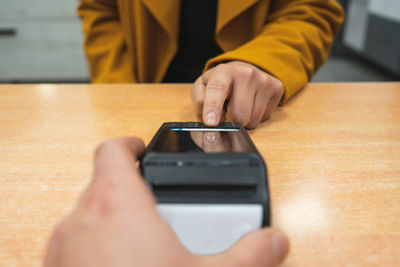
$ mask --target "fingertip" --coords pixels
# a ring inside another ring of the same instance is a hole
[[[122,179],[121,177],[126,177],[129,181],[129,177],[137,175],[136,163],[145,150],[145,146],[142,140],[136,137],[123,137],[109,140],[102,143],[96,150],[94,160],[94,172],[93,176],[94,180],[113,180],[116,176],[115,174],[119,174],[118,177]]]
[[[145,149],[145,144],[143,140],[138,137],[126,137],[124,138],[123,138],[133,152],[133,153],[137,158],[141,156],[143,153]]]
[[[203,119],[204,123],[208,126],[217,126],[219,121],[217,117],[217,114],[214,112],[211,111],[203,115],[204,118]]]
[[[120,138],[116,138],[105,141],[98,146],[96,150],[95,155],[96,158],[104,156],[108,156],[112,155],[115,150],[121,151],[125,150],[129,150],[133,152],[133,154],[136,158],[140,156],[144,151],[145,149],[145,145],[143,141],[139,138],[137,137],[118,137]]]
[[[208,126],[216,126],[220,123],[221,114],[224,108],[224,104],[227,98],[229,98],[232,89],[233,81],[232,72],[231,74],[230,68],[222,64],[221,64],[209,71],[208,78],[205,74],[206,79],[204,80],[205,84],[205,91],[203,109],[203,119],[204,123]]]
[[[269,239],[271,244],[274,249],[277,261],[277,263],[281,263],[284,260],[288,253],[290,247],[289,242],[287,238],[280,230],[274,229],[268,229],[269,233]]]
[[[275,266],[283,262],[289,250],[289,243],[285,235],[281,231],[269,228],[265,228],[260,230],[254,231],[246,235],[234,245],[230,251],[228,251],[228,255],[234,255],[233,259],[237,262],[240,262],[247,266]]]

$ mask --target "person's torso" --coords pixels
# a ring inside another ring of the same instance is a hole
[[[180,10],[179,35],[178,50],[168,69],[163,81],[169,83],[190,82],[194,82],[197,77],[201,75],[202,71],[207,60],[222,53],[215,40],[215,30],[217,11],[217,6],[218,2],[215,0],[182,0]]]
[[[197,0],[170,0],[166,1],[152,0],[117,0],[119,16],[123,35],[126,41],[126,47],[133,60],[134,71],[137,82],[146,82],[179,81],[166,76],[169,67],[175,59],[183,58],[188,61],[188,56],[183,57],[178,55],[180,48],[188,46],[181,43],[190,41],[190,25],[186,25],[185,21],[190,21],[191,17],[183,17],[180,21],[180,6],[185,11],[185,5],[204,5],[203,10],[209,9],[205,5],[213,6],[214,10],[209,15],[206,21],[201,21],[200,16],[194,15],[199,27],[207,26],[201,32],[207,37],[191,52],[186,54],[192,54],[192,62],[196,57],[200,58],[197,65],[191,73],[196,73],[182,81],[193,81],[194,77],[200,75],[206,59],[217,55],[223,51],[230,51],[249,41],[260,32],[266,20],[271,0]],[[189,34],[187,38],[179,38],[183,29]],[[207,3],[188,3],[191,2],[203,2]],[[208,51],[199,51],[204,48]]]

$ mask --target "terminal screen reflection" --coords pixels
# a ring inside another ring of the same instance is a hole
[[[232,128],[233,129],[215,128],[172,128],[168,129],[164,129],[157,140],[153,148],[154,152],[162,152],[193,153],[250,153],[254,151],[242,132],[238,129]]]

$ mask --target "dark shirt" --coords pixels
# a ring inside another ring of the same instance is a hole
[[[194,82],[201,74],[207,60],[222,53],[222,51],[217,45],[214,38],[218,0],[181,0],[180,15],[179,41],[178,46],[178,51],[170,65],[168,70],[164,78],[163,82],[167,83]]]

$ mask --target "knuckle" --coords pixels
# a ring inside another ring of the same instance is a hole
[[[201,75],[195,80],[194,85],[203,84],[204,74],[204,73]],[[196,86],[193,86],[192,89],[193,91],[193,88]]]
[[[241,66],[241,67],[237,69],[237,75],[238,75],[240,79],[247,80],[252,79],[255,75],[256,71],[253,67],[247,66]]]
[[[213,98],[211,100],[210,98],[206,105],[207,108],[210,109],[219,109],[221,108],[222,110],[220,102],[217,99]]]
[[[191,88],[191,93],[192,97],[197,96],[202,90],[204,84],[203,81],[203,75],[199,77],[193,84]]]
[[[230,67],[227,63],[222,63],[218,64],[215,68],[215,70],[221,71],[223,72],[227,71]]]
[[[262,86],[259,88],[262,88],[264,90],[270,90],[274,96],[279,97],[280,97],[283,95],[284,91],[284,86],[282,82],[276,78],[271,76],[267,74],[260,76],[260,82]]]
[[[279,97],[281,97],[283,95],[285,87],[284,89],[284,87],[283,83],[281,81],[277,80],[276,83],[276,92]]]
[[[261,83],[263,88],[268,88],[271,84],[271,78],[268,76],[270,75],[264,74],[260,76],[260,83]]]
[[[220,80],[215,80],[213,81],[212,81],[208,84],[209,90],[217,91],[222,92],[227,91],[228,89],[228,85],[222,81]]]

